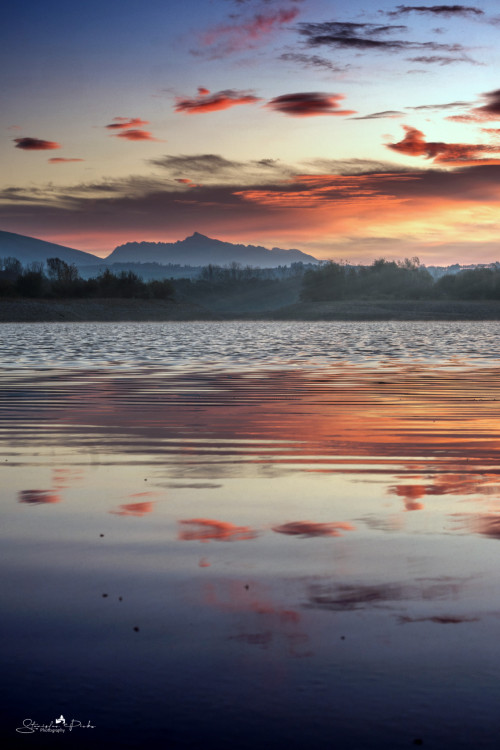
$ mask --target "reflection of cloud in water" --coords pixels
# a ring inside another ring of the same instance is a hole
[[[338,611],[349,611],[390,606],[396,602],[416,600],[436,600],[456,597],[464,582],[459,579],[443,579],[431,579],[427,582],[406,583],[358,584],[314,584],[309,587],[308,596],[306,607]]]
[[[496,513],[485,513],[481,514],[454,514],[453,518],[459,522],[461,528],[465,528],[475,533],[483,535],[487,537],[500,540],[500,515]]]
[[[190,541],[197,540],[202,542],[217,541],[240,541],[253,539],[257,536],[257,532],[249,527],[245,526],[237,526],[231,523],[210,519],[198,518],[192,519],[180,520],[178,523],[182,525],[178,538],[184,541]]]
[[[29,504],[53,504],[61,502],[61,497],[55,493],[54,495],[52,490],[36,490],[23,490],[18,493],[18,502]]]
[[[406,511],[413,511],[425,509],[424,503],[417,502],[417,499],[425,495],[425,488],[421,485],[411,485],[401,484],[389,488],[389,493],[405,498],[404,503]]]
[[[273,531],[281,534],[304,537],[337,537],[342,536],[341,531],[350,531],[355,530],[355,527],[348,523],[341,522],[333,523],[320,523],[308,521],[301,521],[299,522],[292,522],[273,527]]]
[[[71,485],[82,481],[84,477],[84,473],[80,470],[65,468],[54,468],[52,471],[52,483],[55,490],[68,489]]]
[[[108,512],[115,515],[124,516],[141,517],[153,512],[155,503],[155,501],[147,501],[141,502],[120,505],[117,510],[111,510]]]
[[[309,643],[309,636],[301,630],[301,613],[293,609],[287,608],[273,602],[261,584],[254,582],[244,584],[244,582],[219,580],[215,583],[206,583],[203,588],[205,605],[232,616],[228,621],[233,631],[229,639],[251,646],[257,646],[264,649],[277,648],[284,643],[288,655],[296,658],[311,656],[311,651],[303,649]]]
[[[59,376],[38,375],[19,384],[19,376],[4,377],[3,386],[10,409],[2,411],[10,445],[25,445],[26,427],[36,418],[37,432],[30,436],[30,444],[57,445],[103,453],[124,455],[146,453],[153,461],[161,459],[177,466],[180,478],[195,465],[214,468],[213,478],[241,469],[241,464],[281,465],[305,462],[322,470],[327,462],[331,471],[346,471],[346,462],[354,471],[368,471],[370,462],[380,472],[394,472],[394,456],[400,465],[413,459],[422,465],[422,457],[432,457],[432,468],[443,466],[459,475],[465,457],[486,467],[496,462],[500,438],[499,401],[495,401],[499,384],[498,373],[493,369],[486,371],[441,371],[413,365],[409,368],[395,366],[381,388],[379,369],[353,366],[325,368],[320,375],[303,370],[257,371],[250,377],[240,372],[149,372],[146,378],[140,371],[107,374],[66,370]],[[450,477],[425,486],[425,494],[436,494],[498,491],[494,479],[472,484],[462,476],[458,483]],[[384,458],[391,459],[391,466],[384,466]]]
[[[449,494],[458,495],[469,495],[474,494],[491,495],[500,494],[500,479],[497,474],[487,473],[474,473],[454,474],[442,473],[433,478],[428,484],[401,484],[393,485],[388,488],[389,493],[405,498],[405,505],[407,510],[422,509],[423,505],[414,501],[425,496],[440,496]],[[407,507],[413,505],[418,507]]]
[[[481,618],[473,617],[447,615],[443,616],[414,617],[404,616],[400,616],[398,619],[401,624],[424,622],[432,622],[438,624],[458,624],[472,622],[477,622]]]
[[[159,484],[159,486],[167,488],[176,489],[217,489],[222,487],[223,485],[221,484],[205,482],[200,482],[198,483],[167,483]]]

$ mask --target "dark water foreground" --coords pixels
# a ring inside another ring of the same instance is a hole
[[[430,364],[403,356],[391,360],[278,363],[246,366],[220,358],[225,366],[182,364],[177,350],[176,363],[133,366],[130,360],[72,366],[48,363],[3,369],[0,376],[2,663],[1,730],[15,747],[316,748],[498,748],[500,691],[500,475],[500,368],[490,359]],[[41,351],[48,349],[43,328],[36,329]],[[194,331],[183,328],[185,345]],[[248,330],[239,328],[239,347]]]

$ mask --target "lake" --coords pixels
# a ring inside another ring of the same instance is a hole
[[[184,322],[180,323],[10,324],[1,325],[0,393],[2,589],[2,734],[17,747],[215,748],[237,750],[260,748],[368,750],[379,748],[497,748],[500,725],[500,608],[500,325],[495,322]]]

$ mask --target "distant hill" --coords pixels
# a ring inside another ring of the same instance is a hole
[[[97,262],[103,260],[92,254],[34,238],[4,231],[0,231],[0,258],[15,257],[24,264],[35,262],[45,262],[47,258],[56,257],[70,264],[74,263],[79,266]]]
[[[265,247],[230,243],[210,238],[197,232],[183,240],[171,243],[157,242],[130,242],[117,247],[106,259],[106,263],[122,263],[133,262],[170,264],[168,263],[196,266],[205,266],[209,264],[220,265],[225,265],[236,262],[244,266],[248,265],[269,268],[281,265],[288,265],[294,262],[317,263],[317,259],[312,256],[295,249],[287,250],[276,248],[270,250]]]

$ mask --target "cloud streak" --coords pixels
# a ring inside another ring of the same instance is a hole
[[[478,7],[472,6],[466,6],[458,4],[442,4],[440,5],[426,6],[420,5],[416,6],[398,5],[395,11],[386,12],[389,17],[396,17],[412,13],[425,15],[451,17],[455,16],[468,17],[478,17],[484,15],[484,11]]]

